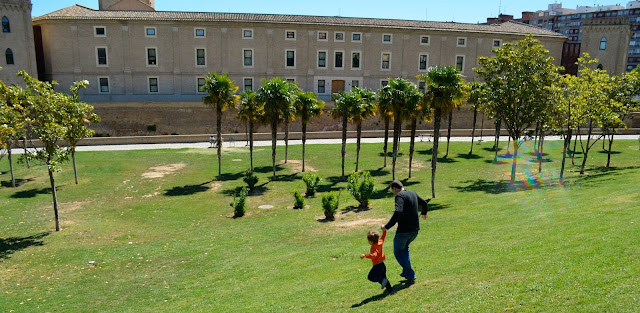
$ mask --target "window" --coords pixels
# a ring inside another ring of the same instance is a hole
[[[318,51],[318,62],[317,67],[320,68],[327,68],[327,61],[326,63],[327,57],[327,51]]]
[[[106,66],[108,65],[107,52],[107,48],[105,47],[96,47],[97,66]]]
[[[334,32],[334,41],[337,42],[342,42],[346,41],[344,39],[345,33],[343,32]]]
[[[156,28],[154,27],[146,27],[145,30],[145,36],[148,37],[156,37]]]
[[[197,38],[202,38],[206,37],[206,32],[204,28],[195,28],[194,33],[194,37]]]
[[[390,34],[383,34],[382,37],[382,42],[385,43],[392,43],[392,35]]]
[[[467,39],[464,37],[458,37],[457,40],[457,46],[460,47],[466,47],[466,45]]]
[[[418,86],[418,90],[421,92],[425,92],[426,90],[426,86],[425,88],[426,84],[425,81],[419,81]]]
[[[318,94],[323,93],[325,93],[325,80],[318,80],[317,91]]]
[[[381,62],[381,69],[384,70],[390,70],[391,54],[390,52],[384,52],[382,53]]]
[[[157,93],[159,92],[158,83],[158,78],[156,77],[150,77],[148,78],[149,92],[152,93]]]
[[[352,57],[352,61],[351,66],[352,69],[360,69],[360,64],[361,54],[358,50],[357,52],[353,52],[351,53]]]
[[[243,67],[253,67],[253,49],[243,49]]]
[[[99,93],[108,93],[110,92],[109,87],[109,78],[107,77],[98,77],[99,87]]]
[[[285,32],[285,39],[288,40],[296,40],[296,31],[294,30],[288,30],[286,31]]]
[[[599,70],[603,70],[603,65],[602,64],[598,64],[597,69]]]
[[[10,24],[9,19],[5,16],[3,16],[2,19],[2,32],[5,33],[9,33],[11,32],[10,28]]]
[[[288,68],[295,68],[296,64],[295,55],[295,50],[285,50],[286,58],[286,62],[285,66]]]
[[[420,54],[419,57],[419,71],[426,71],[428,66],[428,54]]]
[[[157,66],[157,49],[155,48],[147,48],[147,66]]]
[[[286,78],[286,81],[289,82],[296,82],[296,79],[294,78]]]
[[[242,38],[245,39],[253,39],[253,29],[243,29],[242,32]]]
[[[466,58],[462,55],[457,55],[456,58],[456,65],[455,65],[457,70],[461,72],[465,71],[464,70],[464,60]]]
[[[600,48],[598,49],[602,50],[606,50],[607,41],[606,37],[602,37],[600,43]]]
[[[362,40],[362,33],[354,33],[356,32],[352,33],[352,40],[350,41],[355,42],[361,42]]]
[[[97,37],[106,37],[106,27],[102,26],[94,26],[94,36]]]
[[[422,35],[424,36],[420,36],[420,44],[423,45],[430,45],[430,36],[426,35]]]
[[[382,87],[387,86],[389,82],[387,81],[389,80],[384,79],[386,80],[381,80],[380,83],[380,87]]]
[[[351,86],[352,88],[355,87],[359,87],[359,81],[357,80],[352,80],[351,82]]]
[[[493,48],[497,48],[501,47],[502,44],[502,40],[496,39],[494,39],[492,45]]]
[[[197,48],[196,51],[196,66],[205,66],[206,64],[206,50],[203,48]]]
[[[344,59],[343,61],[344,52],[340,51],[335,51],[334,54],[334,68],[337,68],[342,69],[344,66]]]
[[[244,87],[243,91],[253,91],[253,78],[245,78],[243,79]]]
[[[205,82],[205,78],[201,77],[198,77],[197,80],[197,88],[196,92],[199,93],[205,93],[206,91],[204,90]]]
[[[15,64],[14,62],[14,58],[12,50],[9,48],[7,48],[5,52],[5,57],[7,66],[8,65]]]
[[[326,31],[318,31],[318,41],[328,41],[328,32]]]

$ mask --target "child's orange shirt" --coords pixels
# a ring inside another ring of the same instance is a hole
[[[364,254],[364,257],[371,259],[373,264],[374,265],[378,264],[384,261],[386,257],[382,250],[382,248],[386,235],[387,231],[385,230],[384,230],[382,235],[378,242],[376,244],[372,244],[370,249],[370,253],[368,254]]]

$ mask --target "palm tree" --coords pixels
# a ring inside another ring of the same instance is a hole
[[[384,167],[388,166],[387,165],[388,139],[390,122],[392,118],[391,100],[390,89],[389,85],[384,85],[378,92],[378,112],[383,121],[384,125],[384,144],[383,148],[384,158]]]
[[[440,127],[442,116],[446,114],[455,107],[455,103],[463,100],[464,95],[463,90],[464,82],[461,74],[456,68],[449,66],[437,66],[430,69],[426,75],[420,75],[419,79],[426,81],[428,95],[429,99],[429,103],[434,113],[434,140],[432,156],[432,174],[431,181],[432,197],[435,197],[435,178],[437,163]]]
[[[285,134],[284,138],[285,144],[285,158],[284,163],[287,163],[288,159],[288,152],[289,130],[289,126],[290,122],[294,121],[296,114],[295,108],[293,104],[293,100],[297,94],[297,92],[299,89],[296,82],[287,81],[290,93],[292,95],[292,99],[287,106],[282,108],[282,113],[284,122],[285,130]]]
[[[293,95],[291,91],[290,83],[283,79],[278,77],[268,80],[262,79],[263,85],[257,93],[256,100],[264,105],[264,114],[262,117],[262,122],[271,126],[272,140],[272,155],[273,179],[276,179],[276,164],[275,160],[276,156],[277,132],[277,126],[281,119],[284,118],[284,112],[290,108],[293,99]]]
[[[412,178],[412,162],[415,148],[415,142],[417,123],[418,120],[423,120],[429,122],[431,121],[432,110],[427,100],[426,93],[426,88],[425,93],[420,95],[418,103],[410,103],[409,107],[410,109],[408,115],[410,119],[411,137],[410,145],[409,164],[409,169],[408,178]]]
[[[324,101],[318,100],[316,94],[312,92],[303,92],[302,90],[298,90],[294,101],[295,111],[298,116],[300,116],[302,125],[302,172],[305,172],[305,160],[306,138],[306,129],[309,122],[313,117],[321,115],[325,104]]]
[[[203,99],[204,104],[213,108],[216,112],[216,129],[217,135],[216,142],[217,146],[218,168],[218,180],[222,180],[221,171],[221,151],[222,143],[221,130],[222,114],[227,107],[234,108],[239,97],[234,93],[239,89],[228,76],[228,74],[217,74],[214,72],[210,72],[205,78],[205,83],[202,89],[208,94]]]
[[[249,131],[248,135],[249,139],[250,155],[250,170],[253,171],[253,149],[254,141],[253,137],[254,129],[254,123],[260,119],[264,113],[264,108],[262,104],[256,100],[256,93],[250,90],[247,90],[240,94],[240,101],[238,107],[238,117],[243,121],[247,122],[249,126]]]
[[[468,154],[471,155],[473,154],[473,148],[475,133],[477,117],[478,108],[481,106],[483,101],[485,101],[483,98],[484,83],[479,82],[475,81],[468,85],[467,84],[468,92],[468,101],[471,105],[473,110],[473,119],[472,134],[472,138],[470,150]]]
[[[350,91],[357,94],[360,99],[357,109],[351,116],[351,121],[356,125],[357,129],[357,144],[356,165],[355,172],[358,172],[359,163],[359,159],[361,144],[362,126],[362,122],[369,117],[375,116],[376,108],[376,96],[374,92],[368,89],[363,89],[355,87]]]
[[[356,93],[352,92],[343,92],[334,94],[335,104],[333,108],[329,110],[329,113],[335,118],[341,119],[342,123],[342,148],[341,152],[342,162],[342,176],[343,180],[345,176],[344,170],[345,158],[346,151],[347,123],[348,121],[359,106],[360,98]]]

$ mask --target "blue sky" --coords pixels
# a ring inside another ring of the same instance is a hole
[[[194,0],[155,0],[155,6],[158,11],[228,12],[239,13],[299,14],[304,15],[360,17],[439,21],[451,21],[467,23],[485,22],[487,17],[497,16],[499,12],[513,15],[518,19],[523,11],[533,11],[546,9],[549,3],[555,3],[551,0],[452,0],[446,1],[420,0],[406,0],[384,1],[373,0],[365,1],[326,0],[322,1],[256,0],[228,1]],[[49,13],[62,8],[76,4],[98,9],[98,0],[31,0],[33,5],[32,15],[37,16]],[[577,5],[608,5],[618,3],[614,1],[609,2],[592,0],[588,1],[559,1],[566,8],[575,9]],[[622,5],[626,5],[626,1],[622,1]]]

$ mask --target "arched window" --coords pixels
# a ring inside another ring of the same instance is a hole
[[[2,31],[5,33],[9,33],[10,31],[10,26],[9,19],[5,16],[3,16],[2,19]]]
[[[599,70],[603,70],[603,65],[602,64],[598,64],[597,69]]]
[[[601,41],[600,42],[600,50],[606,50],[607,41],[606,37],[602,37]]]
[[[6,64],[14,64],[14,59],[12,50],[9,48],[7,48],[5,54],[6,60]]]

